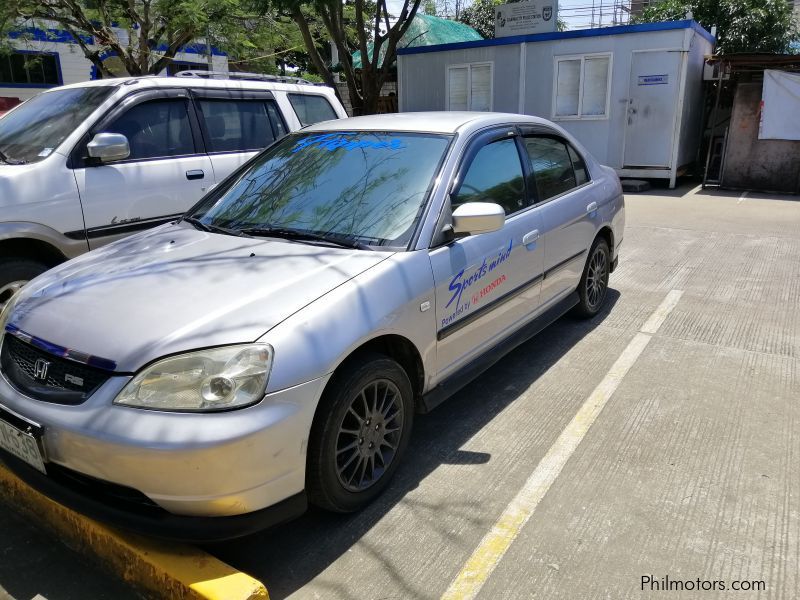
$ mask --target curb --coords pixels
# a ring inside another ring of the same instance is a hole
[[[262,583],[193,546],[168,543],[117,530],[83,516],[55,502],[28,486],[0,464],[0,500],[4,500],[15,510],[33,517],[35,523],[45,524],[71,547],[91,557],[125,582],[158,597],[180,600],[269,600],[268,592]]]

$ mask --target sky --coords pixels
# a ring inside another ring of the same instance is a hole
[[[559,11],[561,18],[567,22],[568,28],[573,29],[589,27],[592,22],[592,11],[593,5],[592,0],[562,0],[559,4]],[[602,25],[612,25],[615,5],[630,4],[622,0],[594,0],[594,23],[597,27],[600,23],[601,14],[600,10],[602,7]],[[404,0],[387,0],[390,13],[399,14],[404,4]],[[617,9],[617,13],[620,18],[625,15],[624,11]]]

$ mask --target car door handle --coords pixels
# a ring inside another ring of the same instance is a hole
[[[587,213],[592,213],[592,212],[596,211],[598,206],[596,202],[591,202],[591,203],[587,205],[586,210]]]
[[[204,178],[204,171],[201,169],[197,169],[195,170],[190,170],[186,171],[185,175],[188,180],[196,180]]]
[[[522,243],[526,246],[533,243],[539,239],[539,233],[538,229],[530,232],[524,235],[522,239]]]

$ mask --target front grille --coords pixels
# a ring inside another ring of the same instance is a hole
[[[46,352],[7,333],[4,337],[0,358],[0,367],[9,382],[23,393],[40,400],[63,404],[79,404],[85,400],[112,375],[109,372],[84,365]],[[46,363],[46,374],[42,377],[42,363]],[[40,365],[37,371],[37,361]]]

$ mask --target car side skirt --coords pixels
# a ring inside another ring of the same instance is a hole
[[[428,413],[491,367],[504,356],[537,334],[577,305],[579,301],[578,291],[574,291],[527,324],[483,353],[468,364],[423,395],[419,407],[421,413]]]

